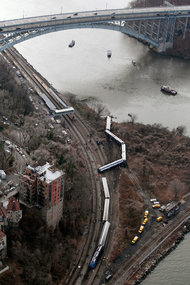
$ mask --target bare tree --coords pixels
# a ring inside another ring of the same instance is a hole
[[[130,117],[132,125],[134,125],[135,121],[136,123],[137,117],[135,114],[128,114],[129,118]]]
[[[174,199],[177,201],[179,197],[179,195],[184,191],[185,187],[184,184],[178,179],[176,178],[172,180],[169,185],[169,190],[172,196],[174,196]]]
[[[186,127],[184,126],[178,126],[176,129],[176,134],[180,136],[184,135],[186,132]]]

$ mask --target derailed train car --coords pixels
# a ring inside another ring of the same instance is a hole
[[[66,107],[68,108],[60,109],[61,110],[56,109],[54,112],[54,116],[60,116],[61,115],[74,113],[74,108],[72,107]]]
[[[120,160],[117,160],[101,167],[98,169],[99,174],[100,173],[102,173],[107,170],[108,170],[117,166],[121,166],[125,167],[127,164],[126,160],[122,159],[118,159]]]
[[[107,116],[106,125],[106,130],[109,130],[110,132],[111,126],[111,117],[109,116]]]
[[[124,143],[125,142],[111,132],[111,131],[107,129],[106,128],[105,133],[113,139],[119,144],[120,144],[120,145]]]
[[[124,143],[123,142],[121,146],[122,148],[122,159],[125,160],[126,160],[126,144]]]

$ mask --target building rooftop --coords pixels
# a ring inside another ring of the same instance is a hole
[[[18,201],[17,201],[15,197],[11,197],[9,200],[8,206],[7,209],[9,211],[19,211],[20,210],[20,206]]]
[[[42,166],[38,166],[34,168],[29,165],[28,164],[27,169],[32,171],[34,173],[38,174],[41,181],[45,181],[49,184],[50,183],[58,178],[63,175],[63,171],[60,171],[53,169],[53,165],[50,165],[47,161],[46,164]]]
[[[36,171],[40,176],[40,180],[45,181],[49,184],[50,183],[58,178],[63,175],[63,171],[59,171],[57,170],[51,169],[52,165],[51,165],[47,162],[44,166],[40,166],[36,167]]]
[[[35,168],[37,173],[40,175],[46,171],[51,167],[53,166],[51,165],[47,162],[46,163],[46,164],[42,166],[38,166]]]

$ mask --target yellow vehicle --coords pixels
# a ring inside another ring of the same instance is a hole
[[[139,231],[137,232],[141,233],[142,233],[142,232],[144,228],[145,227],[141,225]]]
[[[144,225],[148,222],[148,218],[145,218],[142,224],[143,225]]]
[[[164,219],[162,218],[164,217],[160,216],[155,220],[158,222],[162,221]]]
[[[154,208],[160,208],[160,204],[155,204],[151,206]]]
[[[147,217],[149,213],[149,211],[147,209],[144,214],[144,218],[148,218]]]
[[[132,241],[132,244],[135,244],[137,241],[139,237],[137,236],[135,236]]]

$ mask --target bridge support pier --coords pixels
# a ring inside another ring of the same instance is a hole
[[[158,52],[161,53],[165,52],[166,50],[173,47],[173,42],[162,42],[164,43],[160,43],[159,47],[157,49]]]

